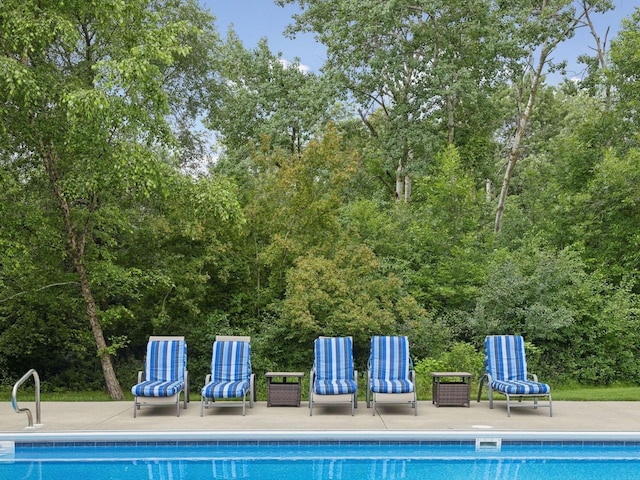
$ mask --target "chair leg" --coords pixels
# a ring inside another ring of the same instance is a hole
[[[134,397],[134,402],[133,417],[136,418],[137,416],[138,405],[137,401],[137,397],[138,396]]]
[[[372,396],[373,397],[372,406],[372,415],[375,416],[376,406],[376,396],[375,391]]]
[[[477,398],[477,402],[480,402],[481,398],[481,393],[485,379],[486,379],[486,375],[483,375],[480,380],[478,394]]]
[[[255,374],[252,374],[250,378],[249,405],[250,408],[253,408],[255,391]]]

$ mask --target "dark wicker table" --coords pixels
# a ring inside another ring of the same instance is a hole
[[[432,403],[438,407],[442,405],[453,406],[463,406],[470,407],[470,384],[473,374],[466,372],[432,372],[432,387],[433,399]]]
[[[267,406],[293,406],[300,407],[301,393],[301,380],[304,376],[304,372],[267,372],[265,376],[267,380]],[[279,382],[273,379],[281,379]],[[288,379],[293,379],[293,381],[288,381]]]

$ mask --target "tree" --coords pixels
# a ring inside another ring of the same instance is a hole
[[[323,72],[354,100],[359,115],[369,131],[384,173],[392,180],[384,182],[397,200],[410,199],[412,175],[427,173],[433,155],[448,143],[452,144],[477,129],[484,132],[492,116],[486,100],[487,94],[500,78],[502,55],[495,40],[497,36],[492,5],[484,1],[407,1],[382,2],[374,0],[279,0],[280,4],[297,3],[304,9],[289,32],[310,31],[327,47],[327,61]]]
[[[607,76],[610,83],[614,88],[617,99],[616,116],[619,120],[616,133],[617,147],[626,149],[638,147],[639,141],[637,132],[640,126],[640,116],[639,112],[640,100],[640,60],[638,56],[640,45],[640,10],[636,8],[634,14],[629,18],[623,20],[623,27],[617,38],[612,41],[610,54],[611,60],[611,66]]]
[[[117,340],[108,345],[92,280],[92,262],[101,255],[101,232],[122,229],[121,217],[115,214],[120,207],[160,185],[162,171],[157,160],[161,145],[172,147],[172,137],[167,117],[177,93],[190,91],[189,76],[180,74],[176,61],[187,57],[199,44],[193,38],[210,35],[210,31],[199,31],[195,23],[180,17],[198,10],[194,2],[173,0],[89,1],[82,0],[43,2],[32,0],[4,0],[0,6],[0,113],[4,127],[0,132],[1,157],[8,167],[21,168],[25,188],[35,188],[42,174],[48,183],[39,194],[57,208],[60,232],[66,243],[66,254],[78,284],[109,394],[116,400],[124,397],[112,365],[112,356],[120,345]]]
[[[220,134],[220,141],[226,149],[226,156],[236,159],[246,157],[248,145],[264,145],[271,149],[280,148],[292,154],[299,154],[312,137],[321,131],[334,114],[335,95],[326,79],[311,72],[304,71],[297,60],[290,63],[284,60],[281,55],[270,52],[266,39],[261,40],[253,51],[246,50],[236,34],[230,30],[225,44],[221,51],[219,75],[213,80],[211,90],[218,93],[208,101],[209,113],[206,120],[207,126]]]
[[[521,149],[535,106],[538,89],[542,84],[546,73],[562,65],[554,65],[551,55],[559,44],[573,35],[577,27],[585,25],[585,20],[591,11],[601,12],[611,8],[610,0],[582,1],[577,12],[572,0],[563,0],[559,2],[550,2],[546,0],[531,2],[513,2],[506,8],[499,27],[505,34],[505,43],[513,47],[512,60],[508,66],[512,73],[512,84],[514,89],[517,112],[508,155],[508,159],[503,178],[497,206],[494,227],[496,233],[501,232],[504,213],[510,182],[516,165],[521,156]]]

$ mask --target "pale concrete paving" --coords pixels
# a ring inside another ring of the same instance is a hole
[[[471,402],[471,407],[436,407],[429,401],[419,402],[418,417],[414,416],[412,410],[405,406],[379,406],[376,415],[361,400],[352,418],[348,406],[316,406],[311,417],[306,401],[299,407],[267,407],[266,402],[256,402],[253,409],[247,408],[247,414],[243,417],[240,408],[222,407],[208,410],[201,418],[199,401],[191,401],[187,409],[181,409],[180,417],[176,416],[175,407],[146,407],[139,410],[137,418],[133,419],[133,401],[121,402],[43,402],[41,406],[42,425],[34,429],[27,429],[27,415],[13,411],[10,401],[0,404],[0,437],[6,437],[12,433],[39,432],[136,432],[151,431],[170,432],[174,431],[215,432],[238,431],[369,431],[373,432],[404,431],[534,431],[557,432],[629,432],[640,433],[640,402],[554,402],[553,409],[554,416],[550,418],[548,408],[532,409],[526,408],[512,409],[511,417],[507,417],[505,402],[496,400],[494,410],[489,409],[488,402]],[[34,404],[26,402],[20,407],[29,407],[35,416]]]

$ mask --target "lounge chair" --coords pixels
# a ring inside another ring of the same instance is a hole
[[[314,341],[314,363],[310,378],[310,388],[309,403],[310,415],[313,415],[313,408],[315,404],[326,404],[347,403],[351,404],[351,414],[354,415],[354,408],[357,408],[357,371],[354,370],[352,341],[351,337],[320,337]]]
[[[414,415],[417,415],[417,401],[415,385],[415,373],[409,353],[409,344],[407,336],[374,336],[371,340],[371,344],[367,380],[367,409],[370,405],[370,396],[372,396],[373,406],[372,412],[375,417],[376,403],[407,404],[414,409]]]
[[[480,401],[483,384],[486,380],[488,389],[489,405],[493,409],[493,393],[497,392],[506,396],[507,402],[507,413],[509,417],[511,407],[548,407],[552,417],[552,404],[551,391],[548,384],[538,382],[537,376],[528,372],[523,338],[519,336],[487,336],[485,340],[485,375],[481,378],[477,401]],[[522,404],[523,398],[533,398],[533,404]],[[547,397],[548,403],[539,404],[537,399]],[[518,403],[512,405],[511,398],[518,397]]]
[[[148,341],[144,372],[139,370],[138,377],[138,383],[132,387],[131,391],[134,396],[134,419],[137,415],[137,411],[143,406],[151,406],[165,404],[176,404],[177,416],[180,416],[180,396],[184,391],[184,408],[187,409],[188,391],[188,372],[186,368],[187,358],[187,346],[183,336],[151,336]]]
[[[206,376],[204,386],[201,390],[201,417],[204,413],[204,410],[216,406],[241,406],[243,417],[246,412],[246,399],[248,394],[250,408],[253,408],[253,399],[255,388],[255,377],[251,369],[251,356],[250,337],[222,336],[217,336],[213,344],[211,368],[211,373]],[[242,402],[236,401],[218,401],[225,399],[237,399],[242,398]]]

